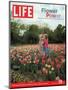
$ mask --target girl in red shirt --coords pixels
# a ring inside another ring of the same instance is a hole
[[[48,56],[48,36],[49,35],[45,34],[45,37],[43,41],[43,50],[45,51],[45,55]]]

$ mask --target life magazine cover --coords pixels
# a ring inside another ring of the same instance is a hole
[[[9,59],[9,80],[9,88],[19,88],[30,87],[55,86],[66,85],[66,5],[64,4],[57,4],[39,3],[15,1],[10,1],[9,4],[9,32],[10,40]]]

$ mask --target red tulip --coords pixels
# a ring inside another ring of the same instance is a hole
[[[35,64],[38,64],[38,60],[37,61],[36,59]]]
[[[59,62],[57,58],[55,60],[56,64]]]
[[[61,65],[58,63],[56,66],[57,69],[60,69]]]
[[[45,60],[42,60],[42,64],[45,64]]]
[[[52,68],[53,66],[54,68],[55,63],[54,65],[54,61],[51,61]]]
[[[42,56],[42,64],[45,64],[45,56]]]

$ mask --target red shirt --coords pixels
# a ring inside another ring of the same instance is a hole
[[[45,48],[48,48],[48,39],[46,39],[42,42],[45,42],[43,44]]]

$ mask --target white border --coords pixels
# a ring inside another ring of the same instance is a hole
[[[9,65],[9,55],[8,57],[9,53],[9,51],[8,53],[9,49],[8,46],[9,48],[9,11],[8,13],[9,9],[9,1],[8,3],[9,0],[0,0],[0,89],[3,90],[9,90],[8,87],[8,75],[9,69],[8,71]],[[67,4],[68,6],[68,0],[22,0],[20,1],[25,1],[29,2],[27,1],[32,2],[39,2],[42,3],[40,2],[45,3],[57,3],[62,4],[60,3],[65,4]],[[46,90],[44,89],[48,90],[52,90],[50,89],[55,90],[59,90],[57,89],[62,90],[60,89],[65,90],[67,90],[68,85],[66,86],[60,86],[48,87],[44,87],[30,88],[25,88],[25,90],[35,90],[33,89],[39,90],[43,90],[41,89]],[[67,36],[67,44],[68,42],[68,35]],[[68,48],[66,49],[67,51],[68,54]],[[19,1],[21,0],[17,0],[15,1]],[[67,54],[67,58],[68,60],[68,56]],[[68,81],[68,76],[67,78]],[[68,33],[68,31],[66,32]],[[68,65],[68,61],[67,64]],[[68,68],[68,66],[66,67]],[[67,74],[68,75],[68,71]],[[12,1],[14,0],[11,0]],[[68,12],[67,13],[68,15]],[[68,24],[67,25],[68,27]]]

